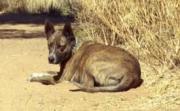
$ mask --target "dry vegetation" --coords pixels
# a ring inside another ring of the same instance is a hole
[[[174,0],[170,1],[166,0],[129,0],[131,1],[123,0],[74,0],[70,2],[73,4],[79,4],[78,7],[74,6],[74,9],[78,11],[77,20],[79,21],[81,30],[78,34],[80,35],[80,39],[85,40],[89,39],[98,41],[107,45],[113,45],[118,47],[122,47],[130,51],[138,57],[141,62],[142,68],[142,72],[144,80],[144,86],[150,90],[151,94],[147,97],[143,98],[143,97],[138,100],[137,104],[131,105],[130,110],[141,108],[145,110],[149,109],[154,109],[171,110],[180,104],[180,94],[179,96],[180,88],[180,24],[180,0]],[[86,35],[86,38],[83,36]],[[79,8],[82,10],[78,10]]]
[[[9,7],[5,10],[11,11],[37,13],[51,12],[50,9],[57,10],[65,10],[65,13],[69,13],[69,7],[73,8],[73,11],[76,11],[77,15],[77,20],[80,25],[80,30],[78,30],[76,34],[78,35],[79,41],[90,40],[94,40],[103,43],[107,45],[111,45],[119,47],[123,47],[138,57],[141,62],[142,70],[142,74],[144,81],[143,86],[148,89],[150,93],[147,97],[137,98],[137,103],[133,104],[129,103],[129,107],[125,106],[124,110],[140,111],[138,109],[151,111],[152,110],[161,110],[163,111],[168,110],[170,111],[180,106],[180,38],[180,0],[112,0],[70,0],[71,4],[72,5],[68,6],[68,2],[64,3],[63,0],[6,0],[6,2],[2,1],[0,2],[0,6],[5,4]]]
[[[2,8],[0,10],[5,10],[6,12],[17,13],[34,13],[32,14],[37,13],[53,13],[55,12],[66,15],[70,12],[68,2],[65,2],[65,0],[0,0],[0,5]]]
[[[95,39],[106,44],[113,45],[123,45],[137,55],[141,60],[145,60],[147,64],[150,63],[156,65],[166,65],[171,68],[180,64],[180,14],[180,1],[176,0],[171,1],[159,0],[133,0],[129,1],[123,0],[89,0],[83,1],[83,0],[79,3],[82,5],[83,9],[78,15],[78,20],[83,24],[82,28],[91,39]]]

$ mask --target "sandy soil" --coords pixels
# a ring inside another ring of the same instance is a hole
[[[47,45],[46,40],[43,36],[43,25],[31,25],[33,24],[25,25],[17,25],[5,24],[0,26],[0,38],[7,38],[5,39],[0,39],[0,111],[167,111],[179,111],[177,107],[170,108],[169,106],[163,107],[167,104],[156,105],[150,103],[148,98],[152,98],[155,96],[150,96],[150,90],[146,88],[144,84],[140,87],[136,89],[132,89],[126,92],[110,93],[94,93],[76,92],[72,92],[68,90],[77,88],[70,83],[66,82],[60,83],[56,85],[43,85],[39,83],[31,83],[27,81],[27,79],[31,73],[35,72],[58,71],[60,66],[52,65],[48,64],[47,55],[48,57]],[[153,105],[149,106],[143,106],[149,104]],[[20,38],[25,35],[27,35],[23,38]],[[13,39],[19,37],[19,39]],[[29,39],[23,39],[25,38],[31,38]]]

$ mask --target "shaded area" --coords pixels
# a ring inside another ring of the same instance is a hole
[[[0,29],[0,39],[14,39],[23,38],[27,39],[32,38],[44,38],[45,37],[43,32],[37,31],[31,32],[33,31],[29,32],[25,30],[17,29],[19,30],[15,29]]]
[[[47,14],[29,14],[23,13],[25,14],[20,13],[22,14],[16,13],[3,13],[1,14],[0,15],[0,24],[8,24],[6,23],[11,24],[44,24],[45,19],[50,19],[52,22],[57,24],[58,23],[70,22],[74,22],[74,17],[70,16],[63,16],[59,15],[55,14],[57,15]]]
[[[36,14],[18,13],[1,13],[0,16],[0,39],[16,39],[23,38],[27,39],[34,38],[44,38],[45,36],[43,30],[44,21],[47,19],[48,19],[54,23],[55,24],[62,24],[66,22],[74,22],[74,17],[70,16],[62,16],[59,14],[50,13]],[[21,26],[20,30],[19,27],[19,26],[21,24],[25,25],[29,25],[28,27],[24,26],[25,27]],[[41,29],[38,29],[39,28]]]

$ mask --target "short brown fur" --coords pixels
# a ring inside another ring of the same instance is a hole
[[[129,89],[138,87],[142,82],[141,75],[140,65],[137,59],[132,55],[128,52],[123,49],[111,46],[107,46],[102,44],[90,41],[86,42],[84,42],[80,48],[79,47],[78,51],[73,54],[72,51],[75,44],[75,38],[72,31],[71,26],[69,23],[65,25],[62,33],[60,32],[56,32],[53,27],[53,26],[50,22],[46,22],[45,27],[45,32],[47,36],[48,43],[52,42],[51,47],[49,44],[49,48],[50,54],[56,58],[55,56],[59,56],[60,58],[55,61],[51,61],[49,62],[55,64],[59,64],[61,65],[61,69],[57,76],[53,77],[56,82],[64,80],[67,80],[73,82],[79,89],[73,91],[78,91],[78,90],[90,92],[109,92],[124,91]],[[61,45],[63,48],[63,52],[58,53],[59,50],[61,50]],[[51,50],[54,50],[55,55],[51,54]],[[51,48],[53,43],[55,49]],[[62,42],[65,41],[64,43]],[[66,54],[63,53],[68,53]]]

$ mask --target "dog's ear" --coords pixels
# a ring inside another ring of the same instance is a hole
[[[68,21],[67,23],[65,23],[62,34],[70,41],[71,45],[71,46],[75,46],[76,41],[75,38],[71,25],[70,21],[69,23]]]
[[[47,39],[52,35],[55,31],[53,24],[48,20],[45,20],[45,25],[44,29]]]
[[[72,29],[71,24],[72,23],[68,22],[66,23],[65,24],[63,30],[63,32],[62,32],[65,37],[69,38],[70,36],[70,38],[73,37],[74,37],[74,35]]]

